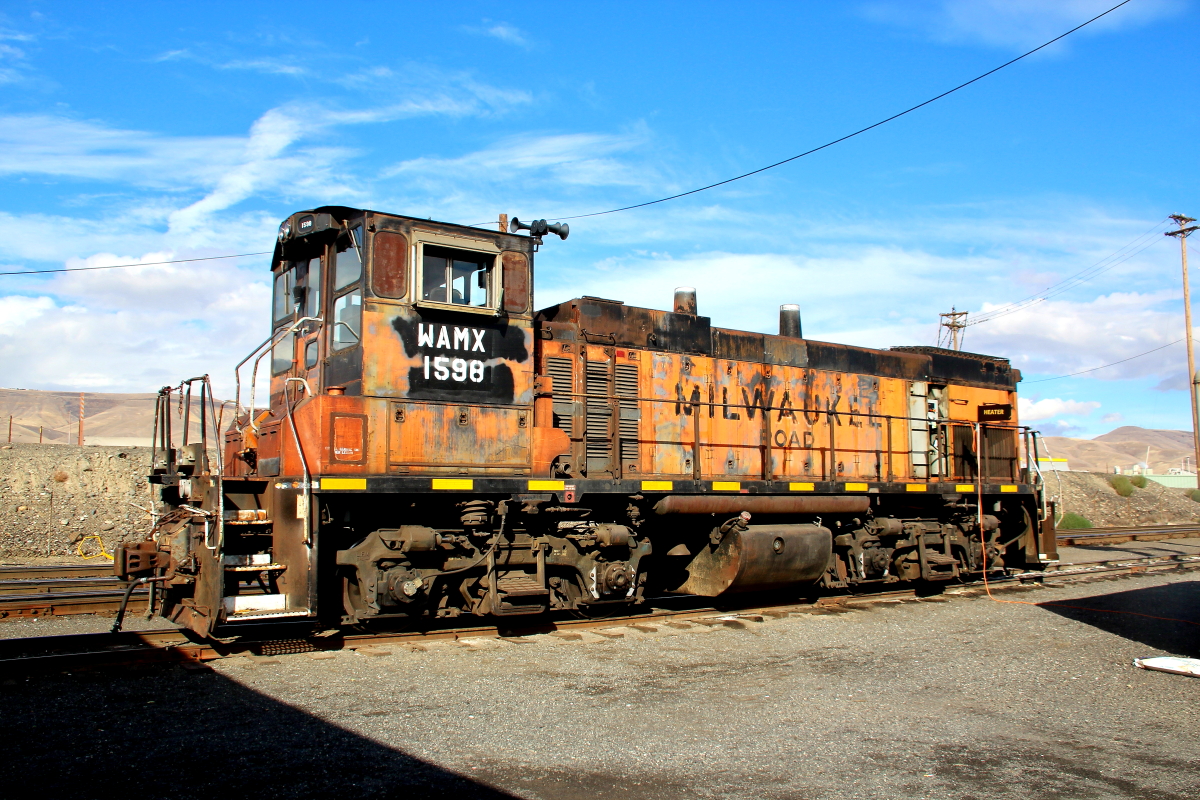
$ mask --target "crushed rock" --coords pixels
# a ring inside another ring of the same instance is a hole
[[[109,553],[118,542],[140,540],[150,529],[151,486],[145,480],[150,471],[150,449],[141,447],[83,446],[14,443],[0,448],[0,560],[27,562],[35,560],[78,561],[77,545],[85,536],[99,535]],[[84,542],[84,552],[91,555],[97,552],[95,539]]]
[[[1062,471],[1045,473],[1046,498],[1058,500],[1058,513],[1073,512],[1084,517],[1097,527],[1178,524],[1194,524],[1200,521],[1200,503],[1192,500],[1186,490],[1170,488],[1148,480],[1145,489],[1135,488],[1132,495],[1127,498],[1118,495],[1109,481],[1110,475],[1099,473]]]

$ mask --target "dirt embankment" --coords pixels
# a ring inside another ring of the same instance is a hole
[[[75,556],[79,541],[91,534],[99,535],[109,551],[120,541],[140,539],[150,528],[150,489],[146,480],[150,465],[150,448],[129,447],[14,444],[0,448],[0,558],[11,561],[33,558]],[[96,553],[95,539],[84,543],[85,553]]]
[[[1129,526],[1163,524],[1194,524],[1200,521],[1200,502],[1193,501],[1185,490],[1169,488],[1149,480],[1144,489],[1135,488],[1130,497],[1119,496],[1109,481],[1110,475],[1082,472],[1046,472],[1045,477],[1047,498],[1059,500],[1058,512],[1071,512],[1083,516],[1095,526]]]

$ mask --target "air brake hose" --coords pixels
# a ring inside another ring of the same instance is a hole
[[[169,576],[158,576],[154,577],[147,577],[135,579],[129,583],[123,597],[115,620],[110,632],[114,634],[120,631],[129,600],[130,600],[133,590],[138,586],[156,582],[168,580]]]

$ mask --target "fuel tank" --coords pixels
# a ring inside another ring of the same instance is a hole
[[[743,529],[734,528],[724,535],[716,547],[707,545],[695,555],[687,568],[687,578],[675,591],[702,596],[712,596],[745,591],[761,591],[809,584],[819,579],[829,565],[832,553],[832,534],[829,529],[813,524],[773,524],[769,525],[750,525]]]

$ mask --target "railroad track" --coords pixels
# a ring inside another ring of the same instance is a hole
[[[1178,538],[1200,538],[1200,526],[1188,525],[1166,525],[1161,526],[1110,527],[1085,529],[1058,532],[1056,537],[1059,545],[1066,546],[1091,545],[1107,545],[1141,541],[1159,541]]]
[[[834,595],[803,602],[719,607],[704,604],[705,598],[681,597],[657,598],[658,608],[602,619],[565,618],[518,621],[500,625],[460,625],[417,630],[359,633],[328,632],[313,634],[310,624],[294,623],[291,629],[243,628],[240,635],[222,640],[198,639],[187,632],[175,629],[37,637],[0,640],[0,673],[21,674],[104,667],[175,663],[202,670],[206,661],[235,656],[263,657],[321,651],[360,650],[368,653],[398,647],[420,649],[424,642],[497,638],[515,642],[527,641],[530,635],[549,634],[570,639],[590,629],[606,636],[605,629],[622,628],[647,631],[683,623],[737,628],[789,615],[835,613],[882,603],[932,601],[981,595],[985,590],[982,584],[948,586],[939,594],[919,595],[913,588],[865,595]],[[1016,575],[989,581],[993,591],[1003,592],[1048,582],[1054,586],[1129,575],[1200,569],[1200,556],[1181,555],[1158,558],[1137,558],[1119,562]]]
[[[124,587],[113,575],[109,564],[79,565],[0,566],[0,620],[26,617],[82,614],[115,613],[119,607]],[[1176,538],[1200,537],[1200,526],[1157,526],[1153,527],[1110,527],[1058,533],[1057,540],[1063,546],[1109,545],[1139,541],[1158,541]],[[138,590],[131,597],[129,611],[134,614],[144,610],[147,594],[146,590]]]
[[[117,612],[126,586],[115,577],[109,564],[82,565],[0,566],[0,620],[26,617]],[[135,591],[131,599],[130,610],[134,612],[144,609],[147,591]]]

